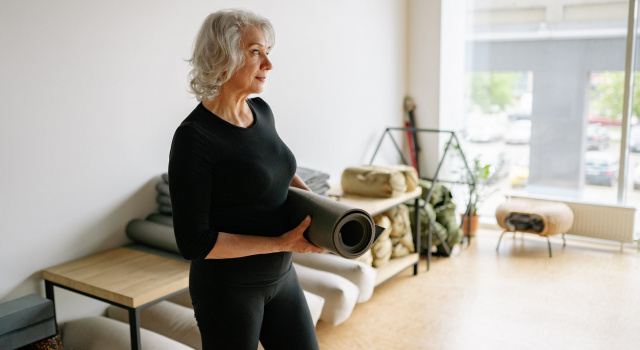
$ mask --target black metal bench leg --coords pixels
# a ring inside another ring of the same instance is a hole
[[[497,254],[499,250],[499,246],[503,236],[506,232],[509,232],[505,230],[505,232],[504,230],[500,237],[496,248],[496,249]],[[514,234],[515,236],[515,231]]]
[[[131,350],[137,350],[141,349],[140,328],[140,310],[138,309],[128,308],[130,328],[131,346]]]
[[[54,323],[56,331],[57,332],[59,331],[57,321],[55,302],[54,286],[51,281],[45,280],[45,294],[46,298],[52,301],[53,307],[53,313]]]

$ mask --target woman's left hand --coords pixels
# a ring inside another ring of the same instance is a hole
[[[322,248],[315,246],[306,239],[303,234],[310,224],[311,220],[310,216],[307,216],[297,227],[279,237],[280,241],[281,251],[288,251],[300,253],[327,253],[328,251]]]

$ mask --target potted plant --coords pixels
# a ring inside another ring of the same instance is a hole
[[[471,160],[466,168],[461,171],[463,181],[469,184],[471,199],[468,201],[469,205],[467,211],[461,214],[462,226],[463,232],[465,236],[474,236],[477,229],[478,221],[478,211],[487,198],[498,191],[496,184],[499,179],[499,172],[504,165],[503,158],[499,156],[495,164],[485,162],[479,154]]]

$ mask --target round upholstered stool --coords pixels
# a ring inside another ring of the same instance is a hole
[[[573,213],[567,204],[561,202],[527,199],[511,199],[500,204],[496,210],[496,217],[498,225],[504,229],[499,240],[495,251],[498,251],[501,240],[503,236],[506,232],[522,232],[533,233],[547,238],[549,253],[549,257],[552,257],[551,246],[548,236],[556,234],[562,233],[564,243],[564,233],[570,229],[573,223],[574,217]]]

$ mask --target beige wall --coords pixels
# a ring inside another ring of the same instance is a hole
[[[286,1],[235,0],[213,1],[52,1],[0,1],[0,164],[0,239],[0,302],[30,293],[43,293],[40,269],[127,243],[123,229],[130,219],[143,217],[155,209],[153,186],[158,175],[166,170],[172,133],[197,102],[186,92],[189,50],[198,27],[209,12],[227,7],[241,7],[253,10],[271,19],[277,32],[277,44],[271,56],[274,65],[263,95],[275,112],[278,131],[295,154],[300,165],[328,171],[336,182],[343,167],[367,161],[385,126],[400,124],[405,88],[405,2],[380,0]],[[56,288],[59,321],[99,313],[105,305]]]

